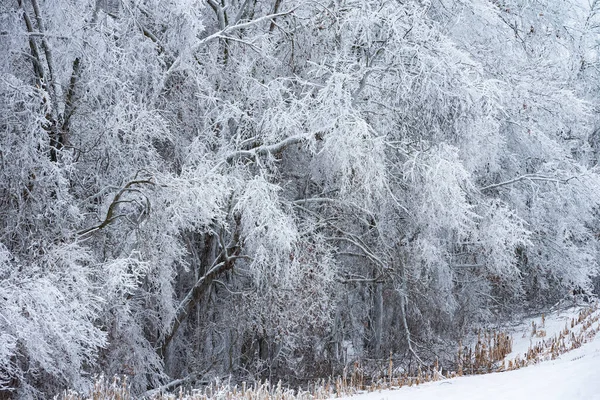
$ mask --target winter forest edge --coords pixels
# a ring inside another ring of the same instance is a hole
[[[355,360],[380,359],[392,354],[402,362],[417,358],[450,362],[457,342],[475,325],[550,306],[574,290],[593,292],[598,273],[600,178],[599,57],[600,3],[595,0],[295,0],[1,0],[0,5],[0,397],[46,398],[68,387],[85,393],[96,375],[127,375],[136,394],[182,377],[284,380],[292,385],[335,374]]]

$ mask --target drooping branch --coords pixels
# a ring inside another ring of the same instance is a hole
[[[250,42],[245,40],[236,38],[231,36],[219,36],[219,38],[223,39],[227,43],[230,41],[241,43],[248,46],[253,50],[261,55],[261,51],[257,46]]]
[[[368,278],[360,276],[355,276],[351,274],[347,274],[342,277],[337,277],[335,280],[343,284],[362,283],[372,284],[383,283],[387,275],[383,273],[381,273],[376,276],[372,278]],[[349,255],[359,257],[366,257],[362,254],[346,252],[339,252],[338,255]]]
[[[332,241],[343,241],[348,243],[358,248],[366,258],[384,270],[388,269],[388,267],[384,261],[369,250],[367,246],[358,238],[354,235],[349,234],[345,234],[349,236],[342,236],[328,237],[325,239]]]
[[[171,392],[175,389],[191,381],[203,376],[212,369],[215,364],[214,360],[209,366],[202,371],[198,372],[192,373],[182,378],[173,380],[161,386],[147,391],[139,397],[145,399],[154,399],[162,394],[166,393]],[[198,384],[197,380],[196,382],[194,383]]]
[[[148,391],[139,397],[145,399],[153,399],[159,397],[161,394],[172,391],[178,387],[183,385],[190,381],[194,377],[191,375],[186,376],[186,377],[174,380],[166,384],[154,389]],[[196,376],[196,374],[193,375]]]
[[[298,7],[295,7],[287,11],[271,14],[261,17],[254,19],[254,20],[229,26],[225,28],[218,32],[212,34],[199,41],[193,46],[193,50],[195,51],[204,44],[218,37],[223,35],[227,35],[234,31],[247,28],[266,21],[271,21],[276,19],[276,18],[289,15],[295,11]]]
[[[310,198],[305,198],[293,201],[293,205],[302,206],[306,204],[315,203],[327,203],[349,208],[358,211],[372,219],[374,218],[373,212],[353,202],[344,199],[323,197],[314,197]]]

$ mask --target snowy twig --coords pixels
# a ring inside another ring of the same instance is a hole
[[[513,184],[523,180],[538,181],[544,181],[551,182],[567,184],[569,180],[573,179],[573,177],[566,179],[559,179],[559,178],[540,175],[534,174],[526,174],[503,182],[501,182],[496,184],[492,184],[479,189],[480,191],[484,191],[496,188]]]

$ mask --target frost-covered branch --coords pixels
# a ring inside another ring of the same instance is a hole
[[[73,62],[71,75],[67,91],[65,98],[65,107],[63,115],[62,122],[61,131],[63,136],[62,141],[64,145],[68,144],[69,139],[68,136],[70,129],[71,122],[71,118],[76,109],[75,100],[75,93],[76,87],[79,77],[81,66],[81,62],[78,56]]]
[[[42,47],[44,51],[47,65],[48,69],[48,77],[51,87],[54,98],[53,100],[56,102],[56,96],[59,94],[58,85],[55,74],[56,74],[54,63],[54,59],[53,54],[47,39],[46,33],[45,26],[37,0],[30,0],[33,7],[34,12],[37,23],[38,30],[41,35]],[[60,112],[57,108],[54,112]],[[57,102],[53,105],[57,107]]]
[[[262,156],[270,154],[276,154],[295,144],[301,143],[307,139],[306,134],[302,134],[289,137],[277,143],[269,145],[261,145],[255,148],[248,150],[241,150],[230,153],[225,157],[226,163],[231,163],[237,160],[244,159],[253,159],[258,156]]]
[[[479,189],[481,191],[485,191],[500,187],[511,185],[518,182],[525,180],[534,181],[542,181],[558,183],[564,184],[568,183],[571,178],[565,179],[561,179],[554,177],[535,174],[526,174],[503,182],[501,182],[496,184],[492,184]]]
[[[23,18],[29,35],[28,40],[29,45],[34,69],[36,76],[38,85],[41,86],[44,81],[44,72],[40,58],[39,52],[37,44],[35,40],[35,34],[31,20],[27,12],[23,6],[23,0],[18,0],[19,7],[20,7],[23,14]]]
[[[388,268],[387,264],[383,262],[383,260],[370,251],[364,243],[354,235],[350,235],[348,236],[342,236],[328,237],[327,240],[338,241],[343,241],[348,243],[358,248],[366,258],[373,262],[380,267],[384,269]]]
[[[247,22],[243,22],[228,26],[196,42],[189,51],[193,54],[198,51],[198,49],[210,41],[224,37],[235,31],[244,29],[261,23],[267,21],[272,21],[276,18],[292,14],[298,7],[297,6],[287,11],[263,16]],[[170,76],[180,67],[182,61],[182,57],[180,54],[175,60],[164,75],[160,87],[164,88],[165,84]],[[220,16],[222,13],[217,10]]]

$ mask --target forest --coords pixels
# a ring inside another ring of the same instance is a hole
[[[218,377],[241,381],[280,380],[296,386],[340,373],[348,365],[392,358],[397,365],[431,361],[452,364],[457,343],[477,326],[546,308],[575,293],[590,293],[599,288],[600,158],[600,1],[591,0],[1,0],[0,5],[0,398],[47,399],[68,388],[85,394],[98,376],[127,376],[136,395],[178,380],[194,388]]]

